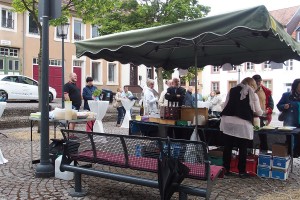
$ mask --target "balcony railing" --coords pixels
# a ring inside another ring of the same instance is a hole
[[[2,27],[3,28],[14,29],[14,20],[12,19],[6,18],[2,18],[1,28]]]
[[[79,40],[83,40],[84,38],[84,36],[76,34],[74,34],[74,40],[79,41]]]

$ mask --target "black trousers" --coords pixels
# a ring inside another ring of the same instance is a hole
[[[260,142],[260,147],[259,145],[260,150],[264,150],[267,151],[268,149],[267,135],[265,134],[258,134]],[[262,119],[260,119],[260,127],[262,127],[266,125],[264,124]]]
[[[247,150],[248,144],[250,141],[251,140],[236,137],[225,134],[223,134],[224,143],[223,160],[223,164],[224,168],[228,171],[230,170],[230,165],[233,147],[237,147],[239,150],[239,160],[238,167],[239,173],[245,173],[246,171],[246,166]]]

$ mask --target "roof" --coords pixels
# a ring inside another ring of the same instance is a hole
[[[297,6],[286,8],[270,11],[270,14],[278,21],[285,26],[286,25],[287,25],[300,8],[300,4],[299,6]]]

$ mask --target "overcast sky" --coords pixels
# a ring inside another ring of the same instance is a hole
[[[260,5],[265,5],[266,7],[269,11],[274,10],[291,7],[295,6],[300,5],[300,0],[197,0],[199,1],[201,5],[209,6],[211,7],[211,11],[208,16],[211,16],[220,14],[224,13],[243,9]]]

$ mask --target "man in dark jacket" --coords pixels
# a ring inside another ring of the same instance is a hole
[[[183,101],[185,97],[186,91],[183,87],[180,87],[180,79],[178,78],[173,78],[173,86],[167,89],[167,93],[165,94],[165,98],[170,102],[172,103],[173,102],[177,103],[178,101],[178,106],[182,106],[183,105]]]
[[[192,93],[193,89],[191,86],[189,86],[187,91],[185,95],[184,101],[184,105],[188,107],[195,107],[195,97]]]

